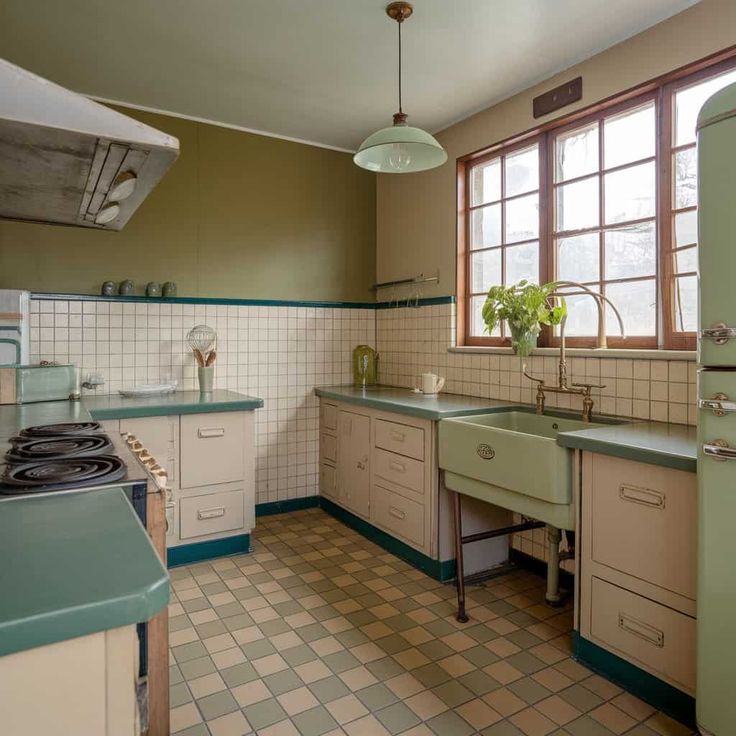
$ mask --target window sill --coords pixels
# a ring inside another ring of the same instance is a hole
[[[696,351],[647,349],[615,349],[609,348],[605,349],[587,348],[566,348],[566,354],[570,357],[612,358],[625,359],[663,360],[696,361],[697,357]],[[514,355],[512,348],[508,347],[473,346],[448,346],[448,352],[454,353]],[[559,356],[559,348],[550,347],[534,348],[531,355],[550,356]]]

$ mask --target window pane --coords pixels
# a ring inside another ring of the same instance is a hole
[[[471,225],[471,249],[474,249],[495,246],[501,244],[501,204],[491,205],[472,211],[471,216],[472,220]]]
[[[696,137],[695,128],[699,111],[706,100],[716,92],[726,86],[736,81],[736,70],[693,86],[676,93],[675,98],[675,145],[679,146],[685,144],[695,142]]]
[[[655,117],[654,104],[650,103],[644,107],[606,119],[604,123],[604,159],[605,167],[609,168],[650,157],[655,156]]]
[[[533,194],[505,202],[505,242],[509,243],[532,239],[538,237],[539,229],[539,194]]]
[[[697,330],[697,276],[676,277],[674,288],[675,330],[680,331],[691,332]]]
[[[471,334],[474,336],[489,336],[485,329],[486,325],[482,318],[482,308],[486,300],[486,296],[477,296],[471,298],[471,307],[470,322]],[[493,336],[501,336],[500,326],[497,326],[491,334]]]
[[[496,158],[486,163],[473,167],[471,178],[471,201],[473,206],[479,205],[487,202],[498,201],[501,197],[501,165],[500,158]]]
[[[686,245],[697,243],[697,210],[691,210],[691,211],[679,213],[675,215],[674,222],[675,240],[674,244],[677,248]]]
[[[675,189],[675,208],[679,208],[697,205],[697,153],[695,148],[691,148],[683,151],[678,152],[674,155],[673,166]]]
[[[501,255],[501,248],[488,251],[483,251],[472,254],[472,291],[476,293],[479,292],[486,292],[492,285],[498,285],[502,283]]]
[[[588,126],[560,135],[555,141],[555,181],[560,182],[599,171],[599,142],[598,123],[594,123]]]
[[[505,252],[506,258],[506,284],[514,284],[524,279],[538,284],[539,274],[539,259],[538,244],[537,242],[507,248]]]
[[[656,334],[656,281],[652,280],[609,284],[606,288],[606,295],[614,304],[622,316],[626,336],[652,336]],[[609,307],[606,313],[606,331],[609,336],[616,336],[621,333],[615,316]]]
[[[605,175],[605,203],[606,223],[610,224],[655,216],[655,162],[645,164],[628,168]]]
[[[597,335],[598,327],[598,310],[595,299],[588,296],[579,295],[565,298],[568,310],[568,314],[565,329],[565,336],[586,336]],[[598,291],[598,286],[590,286],[594,291]],[[557,328],[555,333],[559,334],[559,328]]]
[[[536,145],[531,148],[507,156],[505,162],[505,196],[508,197],[539,189],[539,177],[538,146]]]
[[[599,236],[597,232],[566,238],[558,239],[557,270],[557,278],[561,280],[568,280],[580,282],[590,282],[599,280]]]
[[[574,230],[597,226],[599,222],[599,195],[598,176],[589,179],[558,187],[556,191],[556,228],[557,232]]]
[[[605,279],[617,279],[656,275],[656,230],[654,222],[649,222],[605,232]]]
[[[675,269],[676,273],[696,272],[698,269],[698,258],[697,247],[693,247],[678,251],[674,254],[675,260]]]

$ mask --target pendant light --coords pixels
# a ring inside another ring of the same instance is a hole
[[[399,111],[393,115],[393,126],[384,128],[367,137],[353,158],[356,165],[374,172],[387,173],[408,173],[426,170],[442,165],[447,159],[447,153],[432,135],[420,129],[406,125],[407,117],[402,108],[402,80],[401,29],[403,22],[413,14],[413,6],[407,2],[392,2],[386,8],[387,15],[398,23]]]

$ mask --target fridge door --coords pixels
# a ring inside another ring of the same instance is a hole
[[[0,365],[19,364],[28,364],[30,356],[30,339],[29,332],[30,296],[29,292],[20,290],[0,290]]]
[[[736,85],[731,85],[710,98],[701,109],[698,121],[698,191],[699,293],[699,320],[700,326],[699,363],[706,367],[736,366],[736,255],[736,209],[734,197],[736,190]]]
[[[736,679],[736,534],[733,527],[736,516],[736,371],[700,370],[699,377],[698,455],[698,575],[697,598],[697,720],[702,733],[726,736],[736,733],[736,699],[733,692]]]

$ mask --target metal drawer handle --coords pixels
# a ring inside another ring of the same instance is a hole
[[[654,490],[628,485],[621,485],[619,488],[619,497],[623,500],[641,504],[654,508],[665,509],[665,496],[664,494]]]
[[[401,473],[406,473],[406,468],[405,464],[395,460],[389,460],[389,466],[391,469]]]
[[[405,433],[394,430],[391,430],[390,434],[391,438],[395,440],[395,441],[402,442],[405,440]]]
[[[728,327],[725,323],[715,323],[712,327],[701,330],[700,335],[703,338],[712,340],[715,344],[720,345],[725,344],[730,338],[736,338],[736,328],[732,327]]]
[[[225,428],[221,427],[216,428],[199,428],[197,433],[199,438],[214,438],[223,437],[225,434]]]
[[[736,448],[731,448],[725,440],[721,439],[716,439],[709,443],[704,444],[702,448],[704,454],[718,461],[732,460],[736,459]]]
[[[198,510],[197,517],[199,520],[203,520],[217,518],[221,517],[225,515],[225,507],[212,507],[214,508],[204,509]]]
[[[619,628],[659,648],[664,648],[664,632],[623,613],[619,613],[618,620],[618,624]]]
[[[721,393],[717,393],[710,399],[700,399],[698,402],[698,407],[702,409],[711,409],[716,416],[723,416],[727,413],[736,412],[736,402],[728,401],[729,397],[725,394]]]
[[[406,516],[405,512],[393,506],[389,506],[389,513],[396,518],[400,520],[405,520]]]

